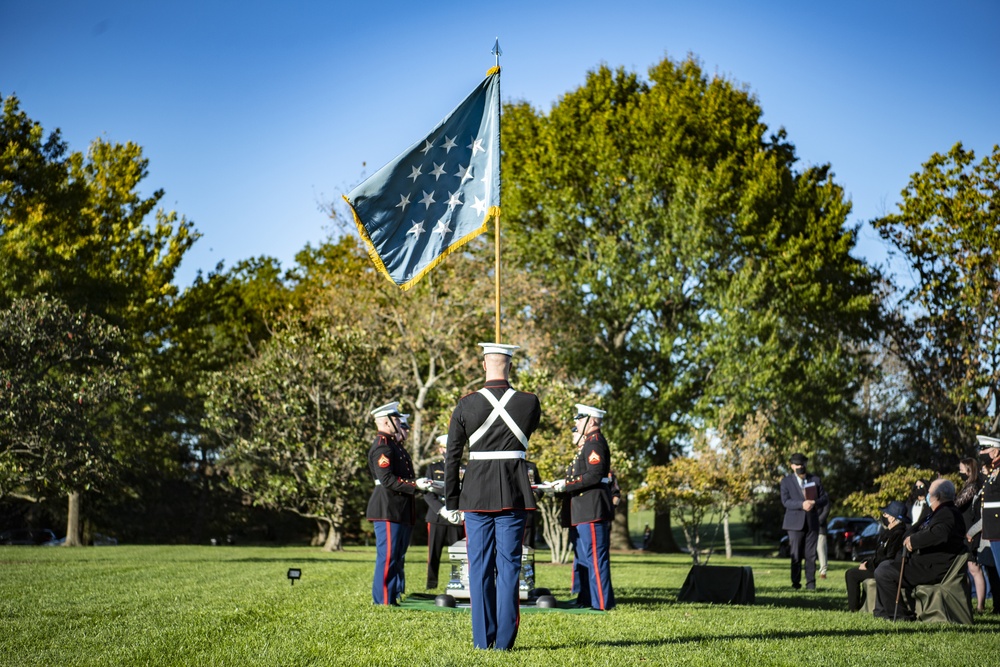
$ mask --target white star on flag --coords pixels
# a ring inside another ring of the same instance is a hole
[[[420,166],[411,166],[411,173],[409,177],[411,179],[415,182],[418,177],[422,174]]]
[[[442,146],[446,153],[446,154],[451,152],[449,151],[457,145],[454,138],[450,138],[446,136],[445,138],[445,142]]]
[[[451,231],[448,222],[443,218],[438,221],[432,233],[437,233],[443,235]]]
[[[433,196],[433,191],[429,193],[423,190],[423,198],[418,202],[425,205],[425,210],[430,208],[431,204],[435,203],[435,200]]]
[[[402,208],[405,213],[406,206],[410,205],[410,200],[409,195],[400,195],[401,200],[396,206],[396,208]]]
[[[413,226],[407,231],[407,235],[412,234],[416,237],[419,237],[424,230],[423,223],[425,221],[413,221]]]
[[[484,215],[488,207],[486,200],[476,196],[474,198],[474,203],[472,207],[480,216]]]

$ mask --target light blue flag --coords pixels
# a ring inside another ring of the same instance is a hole
[[[466,99],[426,136],[383,167],[344,197],[350,206],[360,233],[378,270],[405,291],[450,254],[486,230],[490,218],[499,215],[500,195],[500,127],[499,66],[487,72],[487,77]]]

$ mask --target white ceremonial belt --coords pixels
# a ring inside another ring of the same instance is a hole
[[[1000,508],[1000,501],[993,501],[989,502],[984,502],[983,505],[984,508]]]
[[[380,480],[376,479],[375,478],[374,483],[377,486],[381,485],[381,484]]]
[[[469,460],[511,459],[526,459],[526,451],[469,451]]]

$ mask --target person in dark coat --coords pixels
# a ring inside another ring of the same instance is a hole
[[[610,568],[610,528],[614,515],[610,470],[610,448],[600,430],[605,411],[577,403],[574,428],[574,441],[578,448],[567,478],[553,482],[553,491],[566,494],[570,507],[570,521],[575,530],[573,587],[579,586],[577,605],[604,611],[612,609],[615,604]]]
[[[793,472],[783,478],[780,484],[781,500],[785,510],[782,526],[788,533],[791,556],[791,584],[794,589],[801,589],[802,560],[805,559],[806,590],[815,590],[817,547],[819,528],[819,511],[830,502],[818,476],[808,473],[806,468],[808,460],[802,453],[794,453],[789,460]]]
[[[907,505],[910,513],[910,523],[912,528],[916,529],[923,525],[928,519],[931,513],[931,510],[927,501],[927,491],[931,483],[924,479],[920,479],[915,482]]]
[[[980,434],[977,438],[980,447],[979,460],[986,469],[982,491],[981,511],[980,515],[981,525],[981,540],[989,543],[993,558],[993,564],[984,563],[989,569],[986,574],[994,581],[998,580],[997,571],[1000,567],[1000,439]],[[999,613],[1000,587],[993,587],[993,613]],[[990,560],[981,553],[982,561]]]
[[[892,560],[885,560],[877,566],[875,573],[877,592],[875,616],[893,620],[914,620],[914,612],[901,603],[896,607],[896,595],[900,580],[904,588],[911,588],[918,585],[940,583],[955,557],[966,552],[964,520],[954,503],[956,489],[951,481],[943,479],[932,482],[926,496],[932,512],[924,527],[915,527],[903,540],[904,549]]]
[[[901,551],[906,530],[909,524],[909,517],[905,504],[899,500],[890,502],[882,511],[881,523],[884,527],[880,530],[876,550],[872,557],[864,561],[856,568],[850,569],[845,572],[845,578],[849,611],[858,611],[861,605],[860,600],[860,586],[865,580],[874,578],[874,571],[880,563],[887,560],[892,560]]]
[[[372,590],[373,602],[380,605],[396,605],[405,589],[405,557],[415,521],[415,508],[414,497],[417,492],[431,488],[430,480],[425,478],[415,479],[412,459],[403,444],[405,437],[397,402],[392,402],[370,412],[375,419],[378,432],[368,454],[368,466],[375,483],[367,508],[366,517],[372,523],[376,538],[376,559]]]
[[[444,485],[445,469],[444,460],[447,438],[447,434],[437,437],[436,459],[431,461],[425,468],[424,477],[429,478],[435,486],[424,494],[424,499],[428,509],[425,517],[428,529],[428,553],[426,587],[428,590],[437,588],[442,550],[447,547],[464,538],[464,531],[459,518],[457,523],[451,523],[452,516],[445,506]]]
[[[527,513],[525,529],[524,545],[534,549],[536,540],[537,523],[539,520],[537,511]],[[533,487],[543,483],[537,464],[529,460],[526,463],[528,470],[529,480]],[[541,499],[543,492],[536,489],[534,494],[536,503]]]
[[[526,455],[529,438],[539,424],[541,413],[539,399],[533,394],[514,390],[508,382],[513,352],[518,346],[495,344],[481,344],[484,350],[485,387],[460,399],[451,416],[445,462],[446,508],[453,513],[464,512],[467,546],[473,643],[475,648],[508,650],[514,646],[519,622],[519,579],[526,514],[536,510],[535,498],[529,479]],[[467,444],[469,459],[463,481],[459,484],[459,468]]]

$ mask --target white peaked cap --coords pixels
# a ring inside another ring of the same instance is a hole
[[[981,435],[977,435],[977,439],[979,443],[980,449],[987,449],[995,447],[1000,448],[1000,439],[994,437]]]
[[[376,408],[369,413],[375,418],[385,417],[395,415],[400,415],[399,408],[398,410],[399,402],[392,402]]]
[[[478,343],[483,349],[483,355],[496,354],[502,354],[512,358],[514,350],[518,350],[520,346],[495,343]]]
[[[439,445],[443,445],[447,443],[448,438],[448,434],[444,434],[437,436],[436,441]]]
[[[594,407],[581,404],[576,404],[577,414],[596,418],[600,419],[604,417],[606,411]]]

